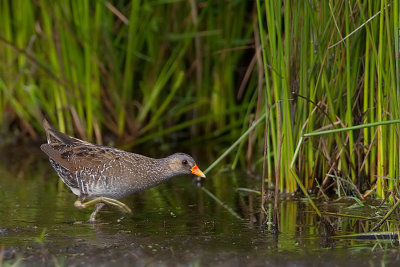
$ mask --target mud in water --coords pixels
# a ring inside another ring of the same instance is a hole
[[[77,210],[73,204],[76,198],[57,176],[38,148],[29,153],[25,151],[14,151],[2,160],[0,166],[0,257],[0,263],[27,266],[81,266],[110,265],[118,266],[189,265],[238,266],[348,266],[355,264],[362,266],[396,266],[400,260],[396,223],[384,225],[384,230],[395,233],[383,239],[363,238],[335,238],[335,236],[358,233],[367,233],[376,222],[328,215],[324,221],[319,219],[305,198],[282,198],[276,218],[278,233],[273,220],[272,201],[267,203],[267,215],[260,214],[260,195],[236,189],[241,188],[259,189],[261,183],[258,176],[249,177],[245,171],[210,173],[203,186],[242,218],[238,219],[230,210],[216,202],[189,177],[178,177],[156,188],[121,200],[133,209],[133,214],[123,218],[119,210],[108,206],[99,213],[96,224],[86,223],[92,210]],[[376,203],[365,203],[362,207],[352,199],[339,201],[316,202],[322,211],[370,216],[380,212],[384,213],[388,207],[377,208]]]

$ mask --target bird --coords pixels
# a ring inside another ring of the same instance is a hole
[[[190,155],[183,153],[176,153],[166,157],[157,159],[111,147],[103,146],[84,141],[57,131],[44,118],[43,125],[47,139],[47,143],[40,145],[41,150],[47,155],[52,166],[62,180],[78,198],[73,205],[77,208],[83,209],[93,205],[94,209],[89,218],[89,222],[95,222],[96,215],[106,204],[117,207],[124,213],[132,213],[131,209],[125,204],[117,200],[132,194],[157,186],[173,177],[188,174],[192,174],[205,178],[204,174]]]

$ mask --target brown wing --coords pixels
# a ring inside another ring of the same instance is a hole
[[[63,133],[57,131],[53,129],[45,118],[43,121],[43,126],[45,130],[48,144],[41,145],[41,150],[47,154],[54,161],[70,171],[75,171],[75,164],[71,161],[71,157],[79,146],[95,146],[92,144],[84,141],[67,135]]]
[[[102,165],[114,159],[119,154],[129,153],[124,151],[93,144],[78,139],[74,139],[74,143],[70,144],[62,143],[55,143],[45,144],[41,145],[41,150],[44,152],[52,159],[63,167],[73,172],[77,171],[78,169],[91,168],[92,169],[98,165]]]
[[[81,182],[85,183],[88,178],[98,169],[97,167],[110,162],[115,156],[114,154],[120,152],[118,150],[96,145],[64,134],[53,129],[45,119],[43,125],[46,132],[48,143],[40,146],[41,150],[49,156],[52,165],[62,179],[71,189],[74,188],[81,190]],[[77,178],[79,178],[79,183]]]

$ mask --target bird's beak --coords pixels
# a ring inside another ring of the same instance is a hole
[[[192,173],[200,177],[206,178],[204,177],[206,177],[202,171],[198,168],[197,164],[195,164],[191,169]]]

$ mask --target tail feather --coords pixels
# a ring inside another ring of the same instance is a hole
[[[54,130],[50,124],[47,120],[47,119],[44,118],[43,121],[43,127],[46,133],[47,140],[48,144],[50,144],[56,142],[57,142],[57,138],[56,140],[51,134],[52,131]]]
[[[73,144],[79,144],[86,143],[86,142],[76,138],[67,135],[58,131],[53,128],[52,127],[46,119],[44,119],[43,122],[43,126],[46,133],[48,145],[49,144],[59,143],[72,145]]]

